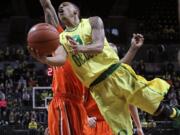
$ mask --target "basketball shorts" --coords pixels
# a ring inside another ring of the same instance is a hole
[[[151,114],[154,114],[155,112],[158,108],[165,95],[168,91],[170,85],[162,79],[156,78],[150,81],[148,81],[144,78],[141,76],[137,75],[131,67],[125,64],[119,64],[118,68],[110,74],[105,79],[98,83],[90,87],[91,94],[98,106],[101,113],[113,131],[116,135],[132,135],[132,123],[129,111],[128,105],[131,104],[138,107],[138,108]]]

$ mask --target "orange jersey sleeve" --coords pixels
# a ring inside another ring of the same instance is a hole
[[[63,27],[62,29],[61,25],[58,25],[56,29],[57,29],[59,33],[63,32]]]

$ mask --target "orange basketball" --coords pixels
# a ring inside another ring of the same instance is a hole
[[[47,55],[51,54],[55,51],[59,44],[59,33],[55,27],[49,24],[45,23],[40,23],[35,25],[29,30],[27,38],[27,41],[29,46],[37,50],[38,50],[40,56],[41,55]]]

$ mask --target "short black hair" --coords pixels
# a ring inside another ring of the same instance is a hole
[[[76,5],[78,4],[73,3],[70,1],[65,1],[60,4],[65,3],[67,3],[65,2],[69,3],[74,6],[75,9],[77,10],[79,18],[81,17],[80,14],[80,10],[79,6]]]
[[[75,4],[71,2],[70,2],[76,9],[78,11],[78,15],[80,19],[80,8]]]

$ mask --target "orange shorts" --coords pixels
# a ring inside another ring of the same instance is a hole
[[[50,135],[83,135],[83,128],[85,121],[87,117],[85,110],[83,106],[82,102],[73,101],[69,99],[65,98],[67,99],[58,98],[56,97],[55,99],[54,97],[48,107],[48,124]]]
[[[97,121],[96,126],[97,127],[93,128],[90,127],[86,124],[84,127],[84,134],[87,135],[113,135],[113,133],[109,126],[108,125],[105,121],[106,120],[101,120],[103,121]]]

